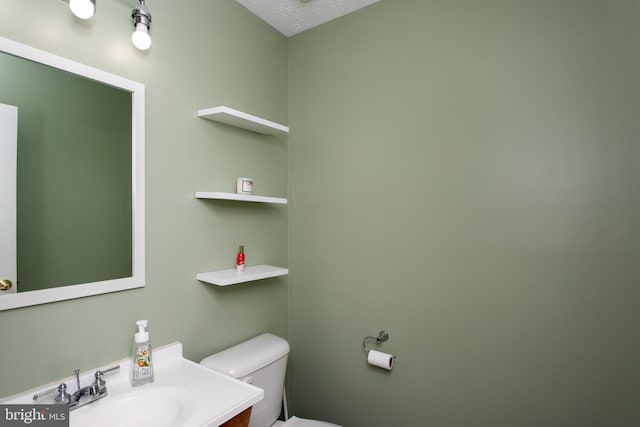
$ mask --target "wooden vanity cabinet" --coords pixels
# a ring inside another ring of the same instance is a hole
[[[231,419],[221,425],[220,427],[248,427],[252,408],[250,407],[245,410]]]

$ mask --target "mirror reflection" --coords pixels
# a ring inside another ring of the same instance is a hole
[[[144,286],[143,253],[143,171],[143,85],[72,62],[4,39],[4,52],[0,53],[0,103],[17,111],[15,159],[16,179],[13,197],[10,188],[0,188],[3,203],[15,196],[15,224],[0,222],[0,236],[10,236],[9,227],[15,227],[15,252],[17,256],[12,291],[0,293],[0,309],[29,305],[34,298],[39,303]],[[0,280],[11,276],[11,267],[0,264]],[[12,182],[4,180],[0,187],[12,187]],[[46,64],[51,58],[55,59],[56,67]],[[5,136],[0,142],[4,146],[10,145]],[[4,244],[3,256],[11,245]]]

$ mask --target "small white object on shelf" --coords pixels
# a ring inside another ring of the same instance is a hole
[[[196,192],[194,197],[201,199],[207,199],[230,200],[236,201],[259,202],[263,203],[284,204],[288,204],[288,199],[282,198],[262,196],[243,194],[234,193],[218,192]]]
[[[238,194],[247,194],[252,195],[253,193],[253,179],[248,177],[238,177],[237,179],[236,192]]]
[[[225,286],[252,281],[287,275],[289,269],[267,265],[258,265],[256,266],[246,267],[243,272],[238,272],[234,269],[222,270],[202,273],[198,273],[196,277],[201,281],[220,286]]]
[[[266,135],[281,135],[289,133],[289,127],[246,113],[224,106],[219,106],[211,108],[199,110],[197,114],[199,117],[219,122]]]

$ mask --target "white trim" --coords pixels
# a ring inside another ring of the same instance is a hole
[[[145,164],[144,160],[145,146],[145,85],[63,57],[4,38],[0,36],[0,51],[47,65],[130,92],[132,96],[132,192],[133,248],[132,277],[74,285],[21,293],[0,297],[0,311],[16,308],[101,294],[136,288],[145,287]]]
[[[289,133],[289,127],[275,122],[224,106],[220,106],[211,108],[199,110],[197,114],[199,117],[215,121],[255,132],[268,135],[280,135]]]
[[[236,201],[257,202],[264,203],[283,204],[287,204],[288,202],[287,198],[282,198],[263,196],[251,195],[235,193],[217,192],[196,192],[194,197],[201,199],[206,199],[229,200]]]
[[[246,267],[243,272],[238,272],[234,269],[222,270],[200,273],[196,274],[197,279],[204,282],[220,286],[226,286],[253,281],[288,275],[288,269],[284,268],[267,265],[258,265],[256,266]]]

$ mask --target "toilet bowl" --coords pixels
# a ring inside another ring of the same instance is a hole
[[[265,333],[215,354],[204,358],[200,363],[206,367],[264,389],[264,399],[253,406],[249,423],[249,427],[341,427],[327,422],[299,418],[294,416],[283,422],[278,420],[282,408],[282,404],[286,405],[284,398],[284,384],[287,360],[290,348],[286,340],[271,334]]]
[[[269,427],[340,427],[338,425],[326,422],[306,419],[304,419],[293,416],[285,422],[281,421],[277,421]]]

